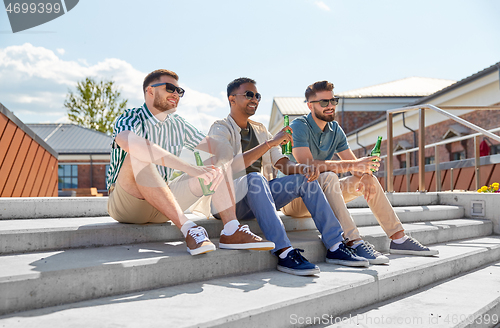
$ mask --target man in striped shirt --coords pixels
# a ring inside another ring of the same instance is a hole
[[[212,153],[212,150],[224,150],[215,141],[210,139],[181,117],[175,113],[179,100],[184,94],[184,90],[178,86],[178,75],[170,70],[157,70],[147,75],[142,86],[146,101],[142,107],[127,110],[116,119],[113,135],[114,140],[107,180],[110,193],[108,204],[108,211],[111,217],[120,222],[141,224],[148,223],[162,223],[170,220],[180,229],[186,239],[187,249],[192,256],[215,250],[215,246],[209,239],[205,229],[197,225],[185,216],[184,211],[199,199],[203,194],[198,178],[204,179],[205,184],[212,183],[211,190],[216,190],[211,200],[216,208],[222,208],[221,216],[224,223],[224,228],[219,244],[231,249],[249,249],[268,250],[274,248],[274,243],[266,241],[251,232],[246,225],[240,225],[236,218],[234,205],[231,207],[231,199],[228,189],[232,187],[226,183],[217,188],[223,179],[222,169],[208,166],[192,166],[179,158],[183,146],[190,150],[198,149]],[[172,181],[168,182],[174,169],[185,173]]]

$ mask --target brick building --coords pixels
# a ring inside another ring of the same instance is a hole
[[[363,88],[338,93],[334,93],[340,98],[336,111],[336,119],[346,133],[346,134],[368,124],[385,118],[386,110],[405,106],[446,87],[456,81],[430,78],[414,77],[399,80]],[[273,134],[277,133],[283,126],[283,115],[289,115],[291,121],[295,118],[310,112],[305,101],[305,97],[274,97],[269,126],[269,131]]]
[[[462,106],[467,109],[448,110],[453,114],[487,130],[500,127],[500,110],[485,110],[475,109],[474,106],[500,106],[500,97],[499,74],[500,62],[461,80],[439,91],[407,105],[412,106],[424,104],[432,104],[445,110],[454,106]],[[426,111],[425,145],[431,144],[455,137],[459,137],[475,133],[472,130],[438,113],[431,111]],[[351,148],[357,156],[365,155],[365,149],[370,150],[379,135],[383,136],[382,153],[387,155],[386,142],[387,131],[386,116],[347,134]],[[395,151],[417,147],[416,140],[418,140],[418,112],[411,112],[404,115],[400,114],[395,115],[393,119],[393,132]],[[470,139],[439,146],[440,162],[445,162],[470,158],[474,157],[474,139]],[[490,155],[500,154],[500,146],[496,141],[481,137],[490,147]],[[405,155],[397,155],[393,164],[395,169],[405,167],[406,161]],[[425,155],[427,164],[434,163],[435,159],[434,149],[428,148]],[[416,165],[414,154],[411,159],[411,166]],[[364,148],[357,144],[362,144]]]
[[[374,97],[375,92],[369,92],[371,87],[337,94],[344,97],[344,109],[342,113],[342,101],[336,108],[336,119],[346,132],[351,149],[359,157],[366,156],[373,147],[378,136],[383,136],[382,155],[387,155],[387,135],[386,110],[425,104],[431,104],[454,114],[488,131],[500,127],[500,110],[489,110],[479,109],[480,106],[500,106],[500,62],[464,79],[441,88],[436,88],[434,92],[403,104],[404,96],[404,90],[394,91],[391,98],[390,87],[395,88],[399,83],[390,83],[374,86],[372,90],[378,90],[380,97]],[[475,190],[474,176],[474,139],[461,140],[438,146],[439,158],[442,167],[446,169],[442,173],[442,190],[456,189]],[[439,113],[427,109],[425,116],[425,144],[428,145],[474,134],[475,132]],[[393,124],[394,152],[410,149],[417,147],[419,124],[417,111],[393,115]],[[275,133],[282,127],[282,115],[287,114],[292,118],[309,113],[303,97],[294,98],[275,98],[271,115],[269,130]],[[500,179],[500,143],[480,136],[480,142],[486,145],[487,155],[481,158],[480,180],[482,185],[489,184]],[[406,154],[394,155],[394,174],[400,186],[396,191],[406,191],[405,181]],[[412,173],[410,191],[415,191],[418,187],[416,175],[418,151],[410,155],[410,165]],[[432,164],[436,161],[434,148],[426,148],[425,153],[425,164]],[[429,165],[426,169],[426,181],[430,181],[434,178],[433,165]],[[385,104],[385,108],[376,108],[377,102],[381,102],[384,98],[393,99],[393,103]],[[450,176],[445,174],[453,167],[458,168],[455,174],[456,182],[450,181]],[[358,102],[358,107],[352,107],[348,110],[349,101]],[[404,79],[401,84],[411,88],[411,81]],[[378,174],[381,178],[385,176],[383,163]],[[428,185],[427,190],[435,190],[435,186]],[[407,96],[416,94],[408,91]],[[464,171],[459,180],[457,175]],[[427,81],[431,86],[432,78]],[[361,96],[356,98],[356,91]],[[372,106],[371,111],[365,109]],[[362,95],[359,90],[364,90]]]
[[[82,188],[96,188],[99,193],[107,194],[106,181],[106,175],[110,160],[110,145],[113,139],[106,134],[89,129],[74,124],[56,123],[41,123],[39,124],[27,124],[36,134],[59,153],[58,180],[58,190]]]

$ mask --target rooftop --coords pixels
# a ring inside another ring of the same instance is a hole
[[[92,130],[75,124],[61,123],[39,123],[35,124],[25,124],[43,140],[60,154],[87,154],[110,153],[110,145],[112,141],[112,138],[104,133]]]
[[[403,79],[348,91],[344,92],[336,93],[337,96],[345,98],[356,98],[409,97],[426,97],[434,93],[455,83],[457,81],[440,79],[419,77],[411,77]],[[310,112],[305,102],[305,97],[273,97],[278,108],[283,115],[303,115]]]
[[[339,93],[337,95],[341,97],[348,98],[375,97],[421,97],[430,95],[455,83],[457,81],[450,80],[420,77],[410,77],[407,78],[380,84]]]

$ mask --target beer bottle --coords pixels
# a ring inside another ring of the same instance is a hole
[[[370,154],[370,156],[379,156],[381,155],[381,151],[380,149],[382,140],[382,136],[378,136],[378,139],[375,145]],[[371,170],[372,172],[376,172],[378,170],[372,169]],[[375,162],[377,162],[377,160],[372,160]]]
[[[204,180],[202,178],[198,178],[200,183],[203,194],[204,195],[206,196],[214,194],[215,191],[210,190],[212,183],[210,183],[207,185],[204,184]],[[196,161],[197,166],[203,166],[203,163],[200,155],[198,151],[195,151],[194,153]]]
[[[282,154],[287,155],[293,154],[292,153],[292,147],[291,142],[288,142],[284,145],[282,145]],[[284,127],[290,126],[289,125],[289,117],[288,115],[284,115]],[[289,132],[288,130],[287,133],[291,134],[290,130]]]

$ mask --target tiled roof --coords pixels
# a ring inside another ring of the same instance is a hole
[[[112,138],[104,133],[96,131],[73,124],[59,123],[42,123],[38,124],[25,124],[43,140],[60,154],[97,154],[110,153]]]
[[[442,89],[447,87],[456,82],[452,80],[418,77],[411,77],[403,79],[362,88],[356,89],[336,94],[341,97],[349,98],[374,97],[421,97],[430,95]]]

